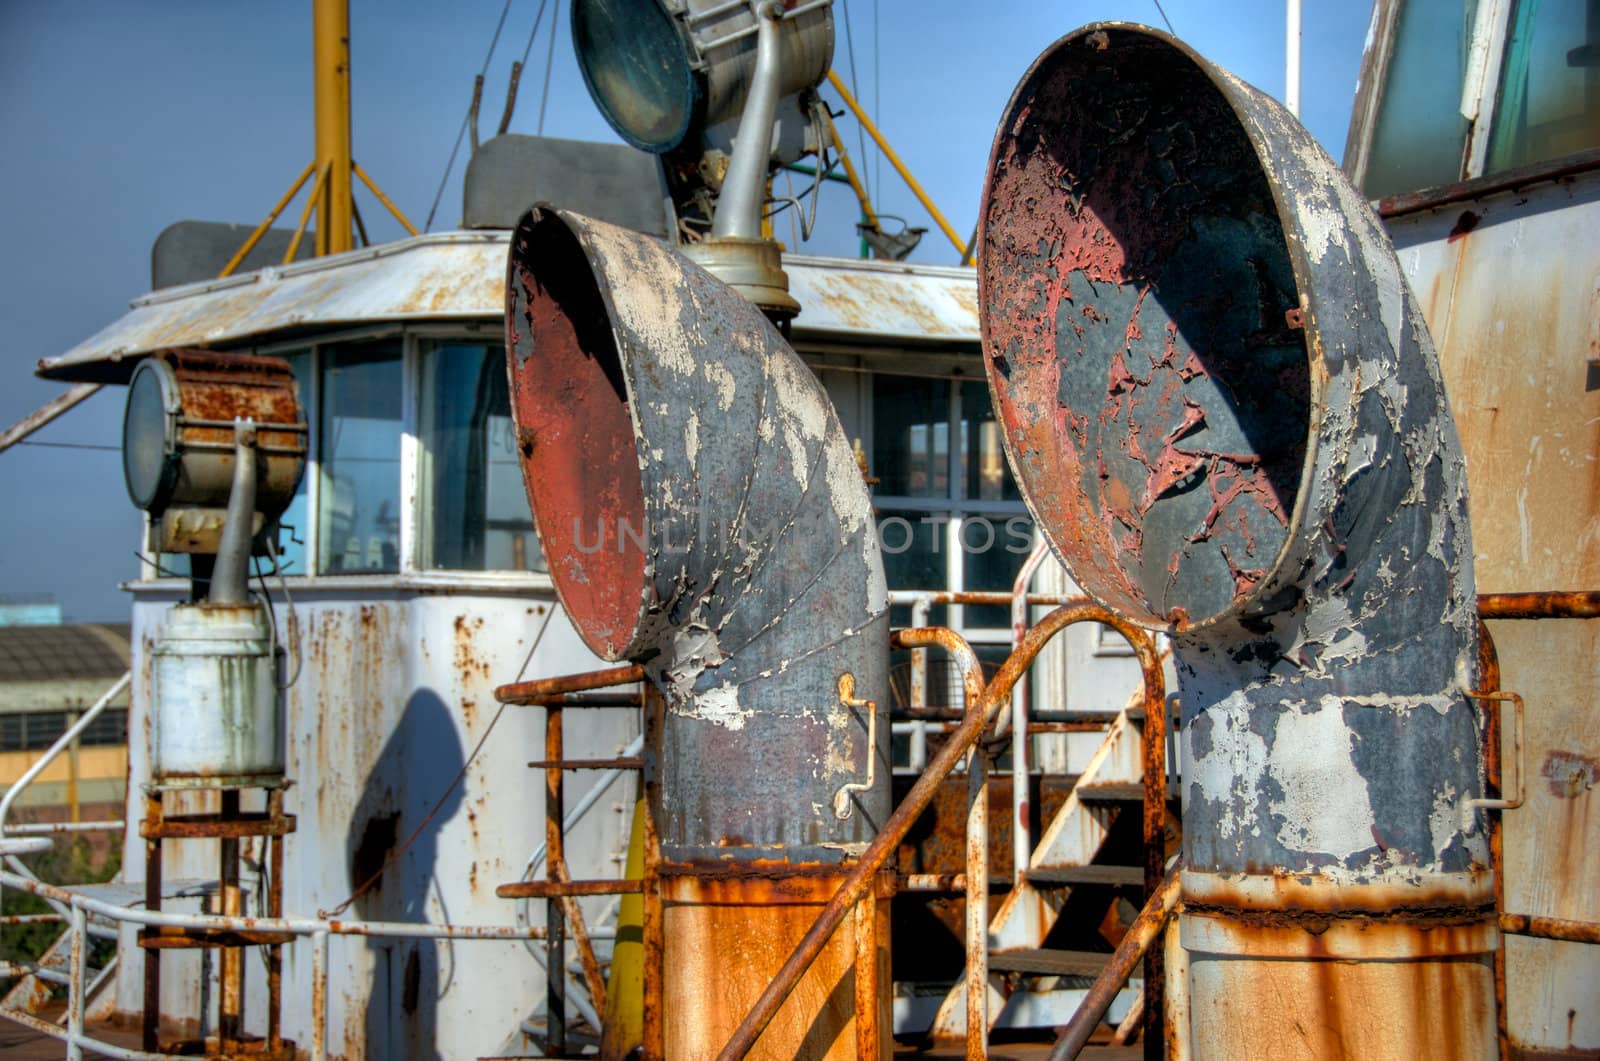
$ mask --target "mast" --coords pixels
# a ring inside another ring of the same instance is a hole
[[[354,249],[352,229],[352,159],[350,103],[349,0],[313,0],[315,144],[315,170],[323,191],[318,201],[314,251],[320,256]]]

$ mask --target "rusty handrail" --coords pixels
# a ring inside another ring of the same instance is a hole
[[[1179,899],[1182,864],[1181,858],[1151,896],[1064,1028],[1048,1056],[1048,1061],[1065,1061],[1077,1057],[1137,964],[1154,942],[1159,939]],[[1147,993],[1152,984],[1146,982]]]
[[[1585,619],[1600,618],[1600,591],[1558,591],[1515,593],[1494,593],[1480,594],[1476,597],[1480,619],[1495,620],[1557,618]]]
[[[497,701],[510,705],[525,706],[548,706],[561,704],[558,698],[568,694],[595,690],[639,682],[645,677],[642,667],[634,664],[578,674],[506,684],[497,687],[494,692]]]
[[[932,799],[939,786],[988,727],[999,706],[1005,704],[1018,676],[1026,671],[1044,645],[1060,631],[1078,622],[1095,621],[1112,627],[1132,644],[1140,659],[1143,675],[1159,674],[1159,664],[1151,638],[1106,610],[1087,601],[1056,608],[1034,626],[976,698],[969,692],[966,716],[863,854],[838,891],[732,1035],[718,1057],[719,1061],[737,1061],[747,1054],[855,902],[865,893],[873,878]],[[1145,681],[1146,725],[1154,718],[1166,719],[1162,684]],[[901,630],[894,637],[900,647],[914,647],[907,637],[921,632]],[[944,646],[950,651],[971,653],[964,640],[946,631],[959,647]],[[1158,779],[1165,799],[1165,769]],[[1160,755],[1164,764],[1164,743]]]
[[[1501,932],[1546,939],[1591,944],[1600,944],[1600,923],[1533,915],[1501,912],[1497,918]]]

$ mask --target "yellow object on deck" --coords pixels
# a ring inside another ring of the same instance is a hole
[[[621,1058],[642,1044],[644,1028],[643,1003],[644,956],[643,947],[644,898],[641,893],[621,895],[613,953],[607,989],[600,1056],[604,1058]],[[641,880],[644,875],[645,800],[640,799],[635,806],[625,870],[626,880]]]

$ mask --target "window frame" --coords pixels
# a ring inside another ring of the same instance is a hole
[[[876,467],[875,432],[877,406],[874,383],[877,376],[947,380],[946,423],[949,442],[946,448],[946,490],[942,496],[918,496],[872,493],[874,515],[879,521],[901,512],[914,520],[925,513],[947,517],[938,527],[946,585],[934,590],[905,589],[907,593],[957,591],[966,588],[969,572],[960,534],[969,519],[988,518],[996,529],[996,548],[1003,548],[1006,521],[1019,515],[1031,524],[1030,551],[1040,538],[1024,500],[992,500],[962,496],[966,488],[965,477],[959,474],[961,456],[962,384],[978,384],[988,388],[980,353],[976,346],[960,350],[881,349],[801,346],[800,353],[834,399],[823,372],[857,373],[862,379],[851,402],[835,402],[852,442],[859,437],[870,469]],[[950,605],[946,623],[975,645],[1011,645],[1012,632],[1009,626],[967,626],[967,606]],[[1018,565],[1026,560],[1027,552],[1018,554]],[[1012,474],[1007,460],[1006,475]]]
[[[1380,199],[1384,216],[1457,201],[1544,179],[1551,179],[1600,165],[1600,146],[1491,174],[1485,173],[1499,107],[1503,64],[1518,0],[1479,0],[1462,92],[1463,112],[1469,123],[1457,179],[1429,187],[1406,190]],[[1422,0],[1375,0],[1369,34],[1370,45],[1363,57],[1342,168],[1358,189],[1365,186],[1372,147],[1395,52],[1396,32],[1405,4]]]

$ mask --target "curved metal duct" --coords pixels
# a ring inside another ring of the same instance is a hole
[[[1463,461],[1427,330],[1376,216],[1302,127],[1276,103],[1157,31],[1104,23],[1078,30],[1048,49],[1021,81],[997,134],[981,213],[980,294],[988,375],[1012,462],[1039,523],[1082,587],[1110,609],[1172,638],[1182,697],[1185,855],[1183,941],[1190,954],[1194,1046],[1200,1056],[1418,1056],[1448,1040],[1452,1057],[1494,1052],[1492,885],[1485,836],[1466,801],[1483,793],[1478,716],[1464,691],[1476,664],[1476,628]]]
[[[584,641],[600,656],[640,663],[666,702],[654,772],[668,968],[665,1004],[669,1056],[715,1051],[836,889],[843,862],[863,848],[889,814],[886,588],[868,493],[842,429],[818,380],[752,304],[657,240],[571,213],[540,207],[525,216],[513,236],[508,272],[507,346],[512,402],[527,489],[557,592]],[[842,1030],[850,1017],[826,1001],[858,960],[857,941],[841,930],[833,959],[812,972],[815,982],[764,1041],[780,1056],[810,1035]],[[887,948],[885,924],[858,929],[866,956]]]

